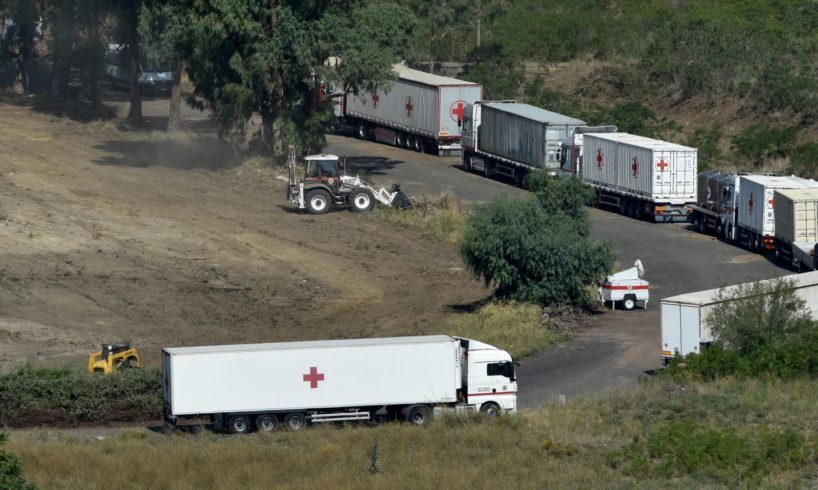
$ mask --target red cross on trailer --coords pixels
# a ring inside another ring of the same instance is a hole
[[[412,97],[407,97],[405,107],[405,109],[407,117],[412,117],[413,107],[413,101]]]
[[[453,120],[457,122],[463,120],[465,109],[465,101],[459,100],[453,103],[450,107],[450,115]]]
[[[748,202],[748,211],[751,215],[752,214],[754,203],[754,197],[752,191],[749,195]]]
[[[377,108],[379,103],[379,96],[378,91],[374,91],[371,96],[372,100],[372,104],[373,108]]]
[[[631,168],[633,177],[637,177],[639,167],[638,165],[638,161],[637,157],[633,157]]]
[[[661,159],[660,162],[657,163],[657,166],[660,170],[660,172],[664,172],[668,166],[670,164],[663,159]]]
[[[598,169],[601,169],[604,159],[604,155],[602,152],[601,148],[597,148],[597,154],[596,158],[597,164]]]
[[[318,373],[317,367],[310,367],[310,371],[309,374],[303,374],[303,382],[310,382],[310,388],[314,389],[318,387],[318,381],[324,381],[325,377],[324,373]]]

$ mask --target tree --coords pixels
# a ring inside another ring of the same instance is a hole
[[[2,28],[2,39],[0,39],[0,59],[13,61],[16,72],[14,87],[18,93],[29,93],[29,78],[30,66],[35,54],[34,45],[38,32],[39,21],[42,7],[39,2],[31,0],[7,0],[0,2],[0,17],[4,22]]]
[[[523,199],[500,197],[483,206],[479,206],[467,220],[460,252],[467,266],[475,276],[483,279],[487,286],[494,286],[497,298],[544,304],[560,303],[587,304],[592,300],[587,286],[597,282],[612,270],[615,256],[609,243],[598,243],[589,236],[590,226],[582,198],[569,198],[562,207],[554,205],[560,196],[570,196],[572,190],[577,189],[577,180],[554,180],[545,187],[534,181],[541,191],[550,193],[554,196],[533,196]]]

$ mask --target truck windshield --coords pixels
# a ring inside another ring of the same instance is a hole
[[[512,381],[516,381],[516,375],[513,363],[508,361],[504,362],[496,363],[491,363],[487,364],[487,376],[503,376],[507,378]]]

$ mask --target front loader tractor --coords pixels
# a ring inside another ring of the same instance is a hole
[[[370,184],[359,177],[346,175],[345,161],[335,155],[321,154],[304,157],[305,169],[303,180],[296,178],[296,166],[294,150],[290,149],[288,161],[288,199],[290,203],[313,214],[323,214],[335,207],[347,207],[356,212],[366,212],[371,210],[377,202],[389,207],[400,208],[412,208],[412,203],[400,189],[399,184],[394,184],[391,190]]]

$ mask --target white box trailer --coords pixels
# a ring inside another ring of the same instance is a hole
[[[818,188],[808,188],[804,189],[779,189],[774,191],[775,245],[778,258],[787,262],[794,270],[799,271],[804,268],[812,270],[818,269],[816,250],[818,246]]]
[[[668,142],[625,133],[589,133],[584,135],[582,155],[579,172],[584,181],[596,191],[599,204],[616,208],[622,213],[638,219],[646,217],[658,222],[684,221],[688,219],[688,205],[696,203],[697,149]]]
[[[516,380],[512,359],[507,352],[477,341],[443,336],[408,337],[169,348],[163,350],[165,420],[173,425],[178,418],[208,416],[217,430],[226,428],[233,433],[249,432],[254,426],[260,430],[274,430],[282,422],[288,429],[299,429],[311,422],[320,422],[401,417],[416,424],[423,423],[436,407],[464,410],[478,410],[492,414],[516,411]]]
[[[389,87],[371,92],[347,93],[343,99],[341,109],[345,122],[355,128],[358,136],[362,138],[373,138],[377,141],[421,151],[426,151],[440,155],[460,155],[462,150],[460,125],[465,107],[482,97],[482,85],[475,83],[414,70],[402,64],[392,67],[399,77]]]
[[[463,150],[462,166],[466,171],[479,170],[489,177],[498,174],[513,178],[519,187],[523,185],[527,174],[534,169],[555,172],[560,168],[560,155],[563,142],[579,126],[584,126],[584,121],[537,107],[513,101],[476,101],[466,107],[463,123]]]
[[[703,347],[715,340],[707,320],[708,316],[714,307],[722,302],[719,298],[720,289],[711,289],[661,299],[661,350],[663,359],[669,360],[677,354],[683,357],[691,353],[699,353]],[[794,294],[805,301],[813,318],[818,320],[818,272],[807,273],[785,276],[781,279],[791,280],[794,284]],[[724,288],[724,293],[728,295],[743,285],[736,285]],[[769,279],[759,282],[768,283],[776,279]]]
[[[759,175],[743,175],[739,178],[741,194],[737,202],[737,233],[735,239],[747,246],[750,250],[755,251],[773,250],[775,246],[775,232],[774,193],[775,189],[793,189],[818,188],[818,182],[793,176]]]

